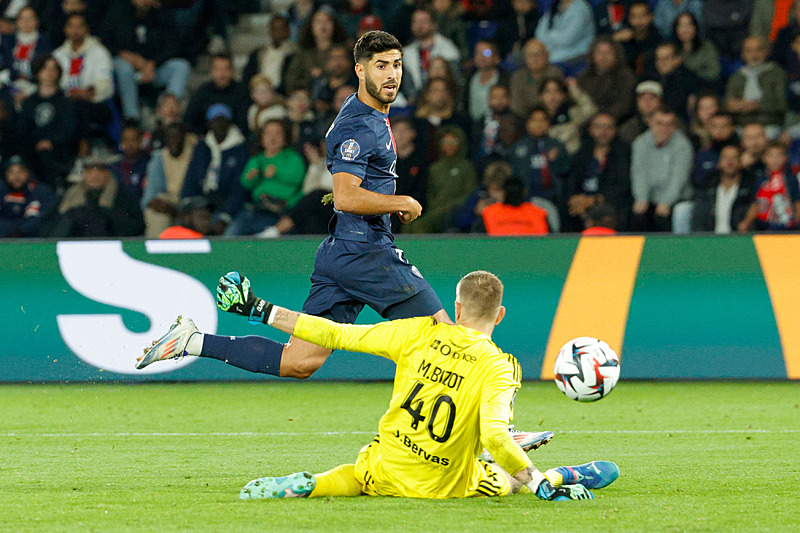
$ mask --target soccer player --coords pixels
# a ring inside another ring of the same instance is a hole
[[[494,328],[506,316],[502,301],[503,285],[497,277],[486,271],[475,271],[462,278],[456,288],[455,326],[429,316],[390,321],[374,325],[339,324],[324,318],[290,311],[253,296],[246,284],[228,284],[223,277],[218,298],[239,307],[249,301],[262,308],[268,324],[295,337],[327,348],[366,352],[391,359],[397,364],[390,407],[379,423],[379,436],[361,450],[355,464],[342,465],[317,476],[304,472],[277,478],[260,478],[247,484],[239,495],[244,499],[302,496],[353,496],[358,494],[435,498],[506,495],[515,492],[532,492],[546,500],[592,499],[588,488],[602,488],[615,480],[619,470],[613,462],[598,461],[574,467],[560,467],[541,474],[507,431],[513,414],[515,396],[521,385],[521,367],[514,357],[501,351],[490,339]],[[175,353],[196,353],[205,342],[190,320],[192,335],[177,332],[166,336],[162,342],[176,345]],[[488,463],[476,457],[484,445],[497,462]]]
[[[347,99],[326,135],[327,165],[333,176],[334,215],[330,223],[330,236],[321,243],[316,253],[310,293],[303,307],[303,313],[324,317],[339,323],[352,323],[366,304],[386,319],[432,316],[441,322],[453,323],[428,283],[395,245],[390,228],[390,213],[396,213],[405,224],[421,215],[421,206],[413,197],[394,194],[397,156],[388,116],[390,105],[397,97],[402,77],[402,47],[395,37],[383,31],[369,31],[360,38],[354,47],[355,71],[359,80],[358,92]],[[284,344],[262,337],[233,338],[225,336],[206,335],[202,353],[250,371],[303,379],[319,369],[333,350],[294,337]],[[244,309],[252,323],[264,323],[267,317],[262,308],[252,307]],[[137,368],[142,368],[154,360],[150,357],[140,358]]]

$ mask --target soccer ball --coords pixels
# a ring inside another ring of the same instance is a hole
[[[559,389],[569,398],[577,401],[588,402],[600,399],[608,395],[615,386],[619,378],[620,370],[620,363],[617,354],[606,343],[595,338],[587,337],[579,337],[568,342],[561,348],[554,365],[555,382]]]

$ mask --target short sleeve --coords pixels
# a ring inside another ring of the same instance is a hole
[[[376,151],[377,143],[377,136],[364,121],[364,117],[359,116],[348,120],[346,124],[338,123],[329,131],[327,138],[327,165],[331,175],[340,172],[346,172],[354,175],[363,180],[365,177],[369,159]]]

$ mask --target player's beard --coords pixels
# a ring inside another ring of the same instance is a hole
[[[389,105],[395,101],[399,92],[399,83],[396,83],[396,89],[393,95],[389,96],[382,96],[381,91],[382,87],[378,87],[372,80],[365,70],[364,76],[366,92],[382,104]]]

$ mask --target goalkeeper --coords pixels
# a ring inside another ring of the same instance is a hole
[[[582,466],[553,468],[544,474],[537,470],[509,432],[515,395],[521,384],[521,368],[514,356],[502,352],[490,339],[494,328],[505,316],[505,308],[501,305],[503,285],[494,274],[478,270],[463,277],[456,288],[455,326],[429,317],[401,319],[370,326],[339,324],[323,318],[290,311],[255,297],[244,284],[232,284],[223,277],[217,294],[221,308],[245,314],[252,305],[267,316],[267,324],[301,339],[328,348],[370,353],[393,360],[397,365],[390,407],[380,420],[378,438],[361,450],[355,463],[343,465],[316,476],[306,471],[282,477],[264,477],[250,482],[240,491],[243,499],[272,498],[299,496],[354,496],[359,494],[432,498],[494,496],[529,491],[546,500],[591,499],[589,488],[602,488],[616,479],[619,470],[612,462],[596,461]],[[204,337],[193,325],[189,328],[179,327],[166,334],[143,358],[149,362],[200,353]],[[477,457],[484,445],[496,463],[485,462]]]

